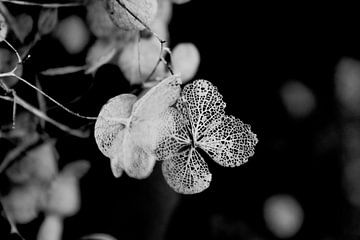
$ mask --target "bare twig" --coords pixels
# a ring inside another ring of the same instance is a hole
[[[40,93],[45,97],[69,113],[78,117],[90,120],[94,120],[98,119],[96,117],[92,117],[84,116],[72,111],[51,97],[40,89],[28,82],[28,81],[17,75],[15,73],[16,70],[18,65],[16,65],[12,71],[5,73],[0,73],[0,78],[3,77],[14,77],[23,82],[35,90]],[[20,64],[22,63],[22,59],[19,53],[18,52],[8,41],[4,40],[7,45],[14,51],[18,59],[18,64]]]
[[[72,129],[61,123],[47,116],[46,114],[39,110],[35,107],[31,105],[21,98],[14,93],[13,98],[6,96],[0,96],[0,100],[1,99],[12,102],[16,101],[16,103],[35,115],[40,118],[43,119],[61,130],[70,134],[77,137],[84,138],[88,137],[88,134],[87,134],[82,131],[76,129]]]
[[[46,102],[44,96],[38,92],[37,93],[37,98],[39,106],[39,109],[43,112],[45,113],[46,111]],[[39,80],[37,74],[35,78],[36,83],[36,87],[41,90],[42,88]],[[40,119],[40,125],[44,130],[45,126],[45,121],[44,119]]]
[[[161,51],[160,52],[160,56],[158,61],[152,71],[146,79],[145,82],[148,81],[155,72],[160,62],[163,62],[168,69],[171,75],[172,74],[173,75],[172,67],[170,65],[162,56],[164,51],[164,45],[166,44],[166,40],[163,39],[159,36],[142,20],[135,14],[124,4],[120,1],[122,0],[116,0],[117,3],[123,8],[133,17],[140,23],[144,26],[146,30],[150,32],[159,42]]]

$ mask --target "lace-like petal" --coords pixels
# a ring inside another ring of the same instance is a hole
[[[211,180],[212,176],[208,169],[208,167],[206,163],[199,153],[193,148],[188,148],[188,149],[178,154],[167,160],[163,161],[162,165],[162,169],[164,177],[167,182],[176,192],[186,194],[193,194],[201,192],[209,187]]]
[[[117,148],[120,146],[123,140],[123,130],[125,127],[125,125],[116,119],[121,119],[130,117],[133,105],[137,98],[135,95],[129,94],[122,94],[111,99],[104,105],[99,114],[97,120],[95,124],[95,139],[98,146],[101,152],[106,156],[112,158],[113,156],[118,150]]]
[[[225,116],[216,122],[203,134],[203,138],[199,142],[199,146],[209,154],[214,161],[223,166],[228,167],[232,167],[239,166],[243,163],[247,162],[249,157],[253,156],[254,152],[254,148],[258,141],[256,135],[250,129],[250,125],[245,124],[238,119],[232,116]]]
[[[162,136],[159,141],[156,149],[155,154],[158,160],[165,160],[171,158],[175,155],[179,153],[180,150],[191,143],[191,140],[189,136],[188,125],[186,120],[181,113],[176,108],[170,107],[162,116],[164,124],[160,130],[158,131],[162,132]]]
[[[191,124],[192,132],[194,139],[200,138],[202,133],[207,129],[212,122],[222,117],[225,113],[225,108],[226,104],[222,99],[222,95],[218,92],[216,87],[206,80],[198,80],[186,85],[184,88],[176,106],[183,113],[185,117],[189,119]]]

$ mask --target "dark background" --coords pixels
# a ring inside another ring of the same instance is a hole
[[[217,86],[227,105],[226,111],[251,125],[259,140],[254,156],[245,165],[232,169],[220,167],[207,158],[213,178],[210,188],[199,194],[187,196],[175,194],[165,183],[157,165],[152,175],[147,180],[135,180],[126,176],[116,179],[111,174],[109,160],[99,152],[93,138],[79,139],[67,135],[49,127],[49,133],[58,139],[56,147],[60,155],[60,165],[79,159],[88,159],[91,163],[91,170],[81,181],[82,205],[79,214],[65,220],[64,239],[77,239],[86,234],[98,232],[109,233],[120,239],[158,239],[163,233],[166,239],[277,239],[266,227],[263,215],[263,206],[266,199],[275,194],[290,194],[300,203],[304,211],[304,222],[298,234],[290,239],[357,239],[357,220],[354,209],[347,201],[342,177],[344,164],[342,158],[343,149],[341,112],[334,93],[334,74],[337,63],[344,57],[359,58],[360,40],[357,35],[359,18],[347,8],[343,11],[335,6],[334,10],[325,10],[325,6],[280,6],[255,4],[251,7],[242,3],[194,0],[189,4],[175,6],[170,27],[170,47],[180,42],[192,42],[200,49],[201,63],[195,79],[200,78],[209,80]],[[47,80],[41,79],[44,90],[70,108],[85,115],[96,116],[103,104],[113,96],[133,90],[126,82],[117,66],[108,64],[99,69],[94,78],[79,74]],[[66,55],[59,43],[49,37],[42,40],[33,50],[33,54],[24,67],[24,72],[30,76],[36,71],[55,65],[82,63],[86,51],[75,56]],[[311,89],[316,98],[316,108],[306,119],[297,119],[287,114],[280,97],[280,87],[291,79],[296,79]],[[91,123],[69,115],[61,110],[53,109],[48,114],[72,127],[84,126]],[[31,223],[20,227],[31,239],[41,220],[41,216]],[[61,18],[76,11],[84,17],[84,8],[61,10]],[[29,94],[29,90],[17,85],[18,93]],[[72,101],[80,95],[80,100]]]

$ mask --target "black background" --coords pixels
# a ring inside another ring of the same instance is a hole
[[[227,105],[226,111],[251,125],[259,140],[254,156],[243,166],[231,169],[220,167],[207,158],[213,178],[210,188],[200,194],[187,196],[175,194],[165,183],[157,165],[152,175],[147,180],[135,180],[126,176],[116,179],[112,176],[109,160],[99,152],[93,138],[78,140],[49,127],[50,134],[58,139],[56,148],[60,154],[60,165],[79,159],[88,159],[92,166],[90,171],[81,181],[82,205],[79,214],[65,220],[64,239],[77,239],[86,234],[100,232],[112,234],[119,239],[158,239],[164,233],[167,239],[276,239],[264,224],[263,205],[265,200],[274,194],[283,193],[290,194],[298,200],[304,209],[304,224],[299,233],[292,239],[356,239],[351,220],[351,209],[346,202],[342,180],[341,139],[339,124],[339,109],[334,96],[334,73],[336,64],[344,57],[359,58],[360,42],[357,35],[359,18],[350,12],[351,6],[344,9],[337,6],[308,6],[297,4],[279,6],[256,4],[252,6],[243,3],[194,0],[188,4],[174,6],[173,18],[169,27],[171,48],[180,42],[192,42],[200,49],[201,63],[196,78],[208,79],[217,86]],[[116,65],[107,64],[99,69],[94,79],[79,74],[51,79],[41,79],[44,90],[70,108],[84,115],[96,116],[103,104],[111,97],[131,90]],[[290,117],[281,102],[279,90],[283,83],[293,78],[303,83],[313,91],[317,100],[316,109],[308,118],[301,120]],[[32,56],[23,68],[30,78],[34,72],[54,65],[73,64],[82,64],[86,51],[75,56],[68,56],[57,41],[50,37],[44,39],[34,48]],[[77,119],[61,110],[53,109],[48,113],[53,117],[74,127],[92,124],[87,121]],[[41,215],[36,221],[20,227],[29,238],[33,237],[41,221]],[[61,9],[60,18],[75,12],[84,17],[84,8]],[[17,86],[17,92],[30,95],[28,88]],[[168,224],[163,220],[168,213],[170,217]],[[82,99],[73,102],[80,94]]]

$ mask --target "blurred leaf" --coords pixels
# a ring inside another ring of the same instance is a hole
[[[20,14],[20,15],[16,17],[17,25],[19,32],[19,36],[18,36],[21,42],[24,42],[25,39],[32,30],[33,26],[33,19],[30,15],[26,14]]]
[[[92,45],[87,54],[86,61],[88,66],[85,72],[85,74],[87,74],[94,73],[98,68],[107,63],[113,58],[117,51],[115,47],[110,42],[106,42],[99,40]]]
[[[88,171],[90,167],[90,163],[88,161],[84,160],[79,160],[69,163],[62,169],[61,174],[77,178],[78,179],[84,176]]]
[[[82,71],[87,67],[84,66],[67,66],[65,67],[53,68],[45,70],[41,72],[40,73],[40,74],[49,76],[62,75],[70,74]]]
[[[81,237],[81,240],[117,240],[117,239],[110,235],[102,233],[93,233],[95,234],[86,235],[88,236]]]
[[[43,35],[48,34],[53,31],[58,22],[58,9],[56,8],[45,8],[40,11],[40,13],[38,21],[38,28],[39,32]]]
[[[54,141],[48,141],[27,151],[23,153],[23,157],[16,162],[7,169],[6,174],[13,182],[18,183],[25,183],[38,180],[45,183],[50,181],[58,173],[57,166],[57,162],[54,145]]]
[[[173,3],[178,4],[182,4],[190,2],[192,0],[171,0]]]
[[[47,215],[41,225],[37,236],[37,240],[61,240],[61,238],[63,230],[63,221],[60,216],[54,215]]]
[[[24,224],[29,222],[36,218],[38,214],[42,196],[43,190],[39,185],[33,184],[27,184],[27,185],[19,187],[14,188],[7,196],[2,197],[2,201],[4,208],[10,219],[14,221],[15,223],[19,223]]]
[[[42,209],[49,214],[54,214],[62,216],[71,216],[75,214],[79,210],[80,206],[80,196],[79,187],[77,181],[74,177],[70,177],[66,175],[59,174],[54,181],[52,181],[50,186],[46,193],[45,197],[42,201]]]

